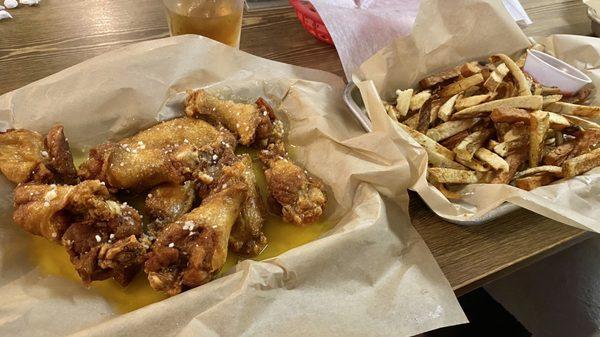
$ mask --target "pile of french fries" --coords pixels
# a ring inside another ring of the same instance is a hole
[[[397,96],[395,102],[384,102],[387,113],[427,151],[429,163],[428,180],[450,199],[460,199],[459,186],[474,183],[511,184],[525,190],[531,190],[563,178],[567,179],[579,175],[600,165],[600,148],[596,148],[600,138],[600,125],[590,120],[600,117],[600,107],[584,105],[593,89],[587,87],[572,95],[562,94],[558,88],[542,86],[522,70],[526,55],[524,52],[516,61],[503,54],[492,55],[487,62],[469,62],[462,65],[422,79],[419,83],[419,89],[396,90]],[[532,48],[543,49],[538,44]]]

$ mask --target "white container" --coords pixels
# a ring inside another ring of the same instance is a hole
[[[565,94],[574,94],[587,84],[592,82],[588,76],[576,68],[548,54],[535,50],[528,50],[528,53],[523,70],[533,77],[536,81],[546,86],[557,87]]]

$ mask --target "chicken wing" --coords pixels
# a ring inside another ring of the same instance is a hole
[[[127,284],[144,261],[145,249],[138,239],[142,234],[141,218],[135,209],[112,200],[106,187],[99,181],[89,180],[73,186],[64,185],[28,184],[18,185],[14,192],[14,222],[30,233],[44,237],[65,247],[79,275],[85,283],[112,277],[123,285]]]
[[[232,135],[226,130],[216,128],[201,120],[186,118],[177,118],[156,125],[133,136],[116,143],[110,143],[104,144],[90,151],[90,158],[80,166],[80,176],[85,179],[98,179],[105,182],[111,188],[122,189],[143,190],[164,183],[181,184],[185,181],[191,179],[198,168],[199,162],[199,149],[227,144],[230,148],[235,148],[235,141]]]
[[[147,195],[145,203],[146,211],[154,218],[162,222],[175,220],[192,209],[195,198],[195,193],[193,181],[188,181],[181,185],[171,184],[164,184],[154,187]]]
[[[156,290],[164,291],[171,296],[179,293],[183,290],[201,285],[211,280],[218,272],[224,264],[227,256],[227,248],[231,229],[239,215],[240,210],[245,199],[247,188],[241,176],[243,169],[241,161],[225,169],[216,186],[209,196],[202,201],[201,205],[167,226],[162,230],[153,244],[152,249],[145,264],[145,270],[148,274],[150,285]]]
[[[267,244],[267,239],[262,230],[265,220],[263,201],[259,192],[256,182],[256,177],[253,169],[252,160],[250,156],[246,154],[239,156],[244,168],[242,174],[244,181],[248,188],[247,194],[242,206],[240,216],[233,227],[229,241],[229,245],[231,250],[239,254],[253,256],[260,254]]]
[[[37,132],[21,129],[14,129],[0,133],[0,170],[11,182],[20,183],[32,181],[36,182],[75,183],[77,178],[76,172],[68,143],[66,139],[61,125],[55,125],[50,130],[45,138]]]
[[[261,151],[260,157],[267,168],[265,171],[265,175],[270,195],[281,207],[281,212],[284,220],[297,225],[305,225],[317,221],[323,212],[323,208],[326,203],[326,196],[322,182],[318,179],[309,175],[307,171],[301,168],[287,158],[287,154],[282,150],[283,144],[270,144],[268,148]]]
[[[205,117],[211,121],[222,124],[233,133],[235,134],[242,145],[251,145],[255,140],[265,138],[270,132],[271,120],[267,111],[255,104],[237,103],[230,100],[223,100],[200,89],[201,90],[189,91],[187,94],[185,112],[190,117]]]

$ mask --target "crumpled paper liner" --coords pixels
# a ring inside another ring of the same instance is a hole
[[[106,300],[73,281],[43,274],[28,259],[26,248],[31,237],[10,221],[12,185],[0,179],[0,209],[5,216],[0,221],[0,335],[53,336],[71,334],[79,336],[228,336],[249,335],[278,336],[371,335],[408,336],[445,326],[467,322],[448,283],[424,243],[410,224],[407,209],[408,164],[382,132],[365,134],[347,113],[341,102],[342,81],[335,75],[265,60],[198,36],[181,36],[136,44],[95,58],[0,97],[0,127],[26,128],[44,132],[54,123],[62,123],[73,148],[86,148],[110,139],[118,139],[180,112],[184,89],[205,87],[236,99],[250,100],[264,95],[277,107],[290,130],[289,142],[297,146],[296,156],[298,161],[327,184],[329,191],[326,221],[336,224],[334,228],[319,239],[262,262],[244,260],[229,274],[210,283],[124,315],[117,315]]]
[[[434,212],[443,217],[458,220],[466,220],[483,215],[505,202],[510,202],[545,216],[576,227],[596,232],[600,231],[600,169],[595,169],[581,176],[529,192],[507,185],[475,184],[467,186],[464,190],[464,203],[450,202],[436,189],[426,182],[427,158],[426,152],[388,117],[379,98],[392,99],[396,89],[411,87],[427,75],[472,60],[483,59],[494,53],[513,54],[529,46],[529,41],[502,6],[500,2],[479,0],[459,0],[450,2],[439,0],[423,0],[411,35],[398,39],[365,62],[354,75],[354,79],[358,84],[375,131],[388,133],[390,143],[395,144],[410,163],[412,189],[420,195]],[[600,43],[598,39],[583,36],[556,35],[546,38],[537,38],[538,42],[547,46],[549,52],[584,71],[593,81],[596,87],[600,87]],[[594,103],[599,103],[597,94]]]

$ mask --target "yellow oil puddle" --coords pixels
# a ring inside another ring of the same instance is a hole
[[[105,298],[119,313],[126,313],[167,298],[163,293],[155,291],[148,284],[145,273],[140,272],[127,287],[122,287],[112,279],[92,282],[88,290]],[[253,260],[262,260],[279,255],[286,251],[314,240],[331,228],[331,224],[318,222],[305,227],[300,227],[284,222],[279,216],[269,213],[263,230],[268,239],[268,244],[264,251]],[[79,277],[74,269],[64,248],[41,237],[31,236],[31,253],[32,263],[39,266],[41,272],[47,275],[57,275],[73,281],[73,286],[83,286]],[[259,188],[266,203],[267,191],[264,174],[255,149],[240,148],[237,152],[250,154],[253,160]],[[230,253],[220,274],[225,273],[244,258]],[[81,158],[76,158],[76,162],[81,162]],[[138,206],[137,202],[134,206]]]

